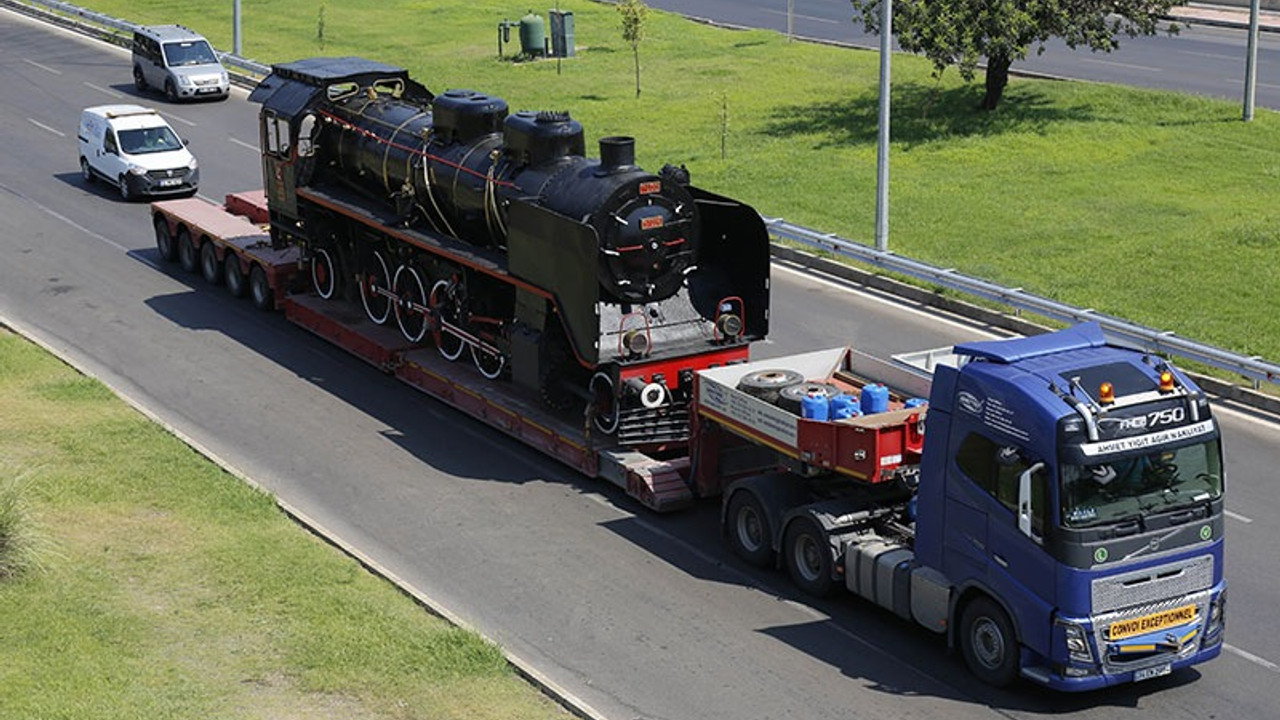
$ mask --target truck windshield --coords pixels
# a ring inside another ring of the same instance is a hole
[[[1085,527],[1129,520],[1136,517],[1190,506],[1220,497],[1223,487],[1220,449],[1217,440],[1175,448],[1163,448],[1154,452],[1136,453],[1093,465],[1063,465],[1061,469],[1062,519],[1067,527]]]
[[[163,45],[167,65],[171,67],[210,64],[219,62],[211,47],[205,40],[169,43]]]
[[[169,127],[157,127],[140,129],[122,130],[118,132],[120,149],[125,153],[133,155],[151,153],[173,151],[183,147],[182,142]]]

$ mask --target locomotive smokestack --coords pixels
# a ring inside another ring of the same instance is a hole
[[[627,136],[612,136],[599,139],[600,153],[601,173],[606,174],[634,167],[635,155],[635,139]]]

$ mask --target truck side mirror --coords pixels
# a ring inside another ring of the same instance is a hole
[[[1035,539],[1032,528],[1033,509],[1032,504],[1032,476],[1045,468],[1044,462],[1037,462],[1021,474],[1019,478],[1018,510],[1017,514],[1019,530],[1029,538]]]

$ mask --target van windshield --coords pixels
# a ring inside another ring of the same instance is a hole
[[[203,40],[168,43],[163,46],[166,62],[170,67],[212,64],[218,63],[217,57],[207,41]]]
[[[122,130],[118,132],[120,149],[125,153],[133,155],[171,151],[183,148],[183,144],[170,127],[155,127],[142,129]]]

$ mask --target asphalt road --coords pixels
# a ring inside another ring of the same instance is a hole
[[[1243,102],[1247,32],[1242,29],[1186,24],[1175,37],[1162,32],[1156,36],[1120,39],[1120,47],[1112,53],[1095,53],[1086,49],[1072,50],[1059,40],[1047,43],[1043,55],[1032,51],[1028,59],[1013,63],[1014,72],[1033,72],[1063,77],[1187,92]],[[879,50],[879,38],[852,21],[853,13],[850,0],[792,0],[791,26],[795,35]],[[766,28],[786,32],[788,24],[787,0],[648,0],[650,6],[695,17],[747,27]],[[1255,102],[1258,107],[1280,108],[1280,34],[1260,33],[1256,77]]]
[[[324,525],[610,720],[796,718],[982,719],[1052,716],[1096,720],[1125,717],[1137,708],[1163,718],[1275,718],[1280,712],[1273,689],[1280,676],[1280,638],[1269,612],[1280,593],[1280,559],[1274,554],[1278,500],[1270,482],[1277,450],[1277,427],[1225,411],[1230,478],[1228,651],[1216,662],[1149,683],[1080,697],[1049,696],[1027,685],[1000,692],[977,685],[939,639],[850,598],[813,603],[792,591],[783,577],[746,568],[731,557],[717,533],[714,502],[671,517],[649,514],[612,487],[574,473],[394,381],[285,322],[157,260],[146,205],[121,203],[109,187],[83,184],[76,165],[75,125],[82,106],[134,100],[124,53],[0,12],[0,147],[0,317],[38,338],[243,474]],[[774,334],[759,356],[851,343],[876,355],[925,348],[980,336],[983,331],[779,268],[774,281]],[[226,103],[168,106],[158,97],[140,98],[165,112],[202,162],[203,194],[213,198],[260,183],[254,107],[239,93]]]

